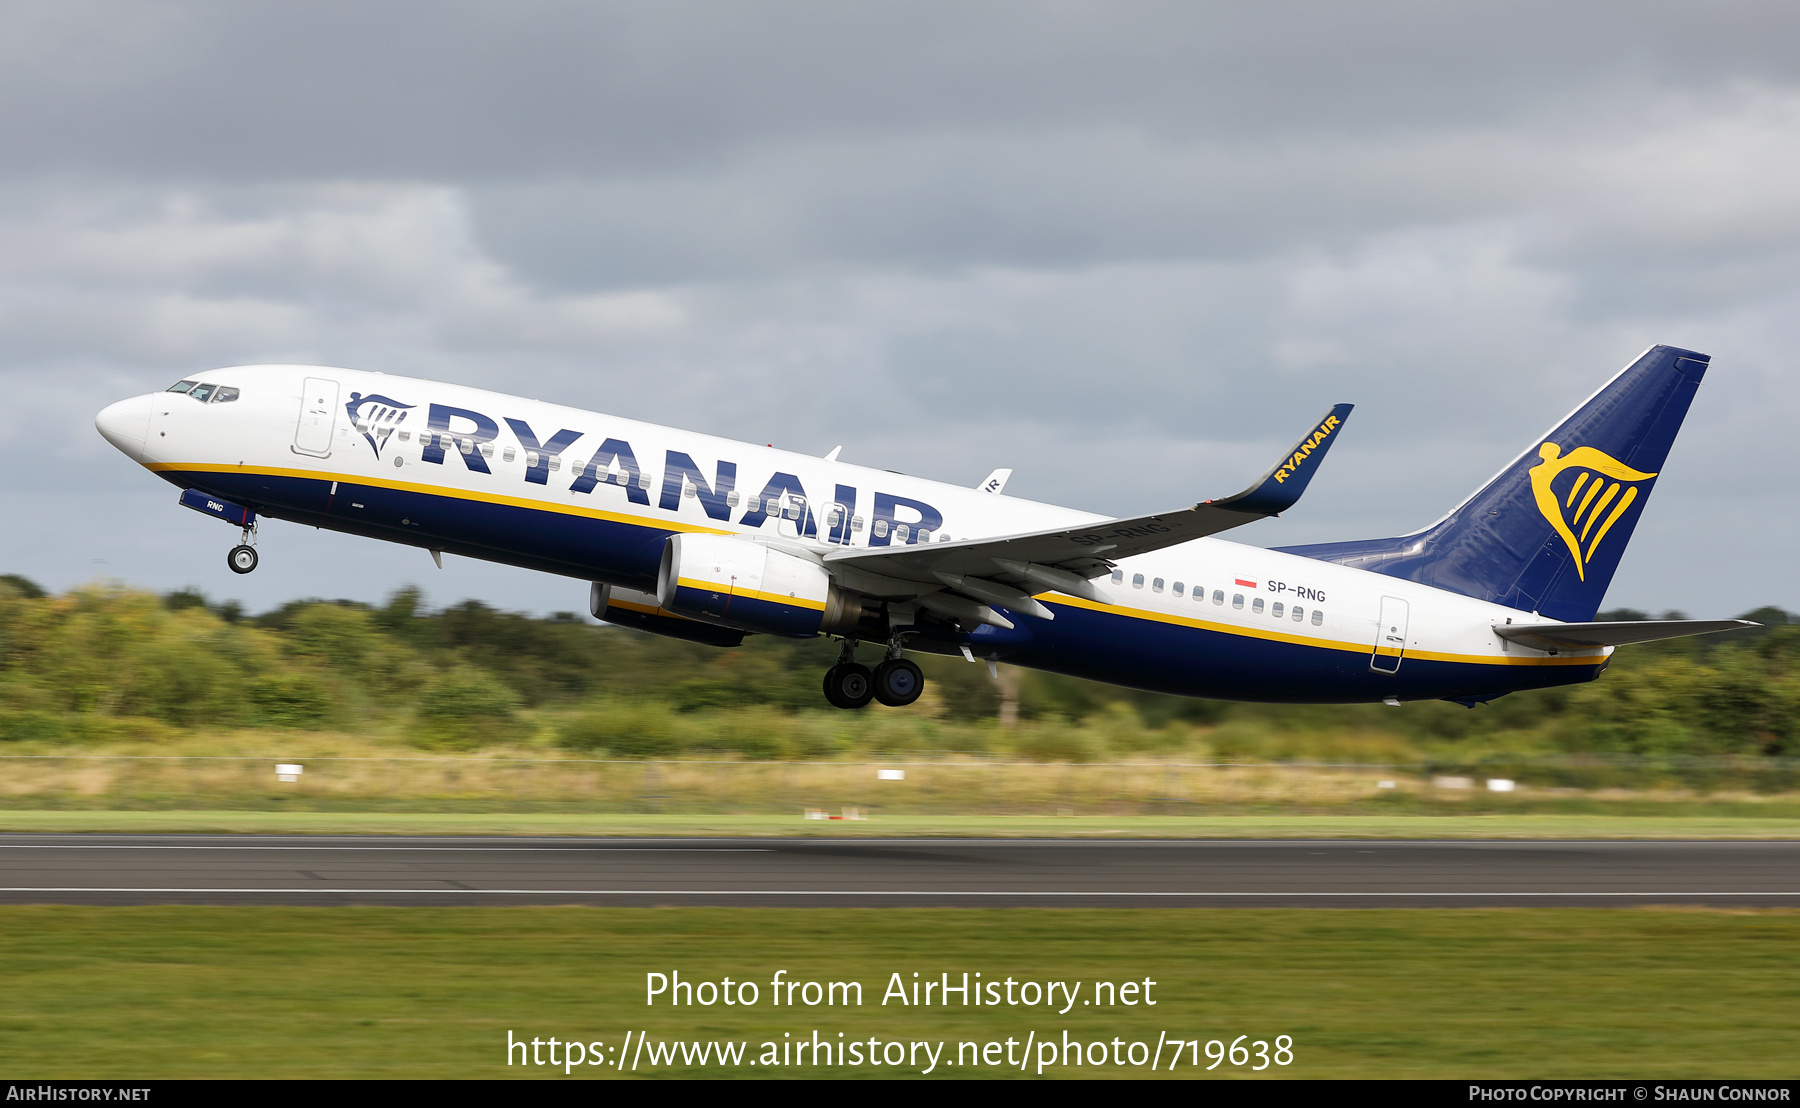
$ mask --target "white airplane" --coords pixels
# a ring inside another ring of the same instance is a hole
[[[1259,481],[1239,494],[1141,518],[1109,518],[1003,495],[1010,470],[998,470],[972,489],[795,453],[452,384],[345,369],[270,364],[220,369],[105,408],[96,427],[122,452],[182,490],[180,502],[243,529],[227,563],[238,574],[257,567],[257,519],[269,517],[427,549],[539,570],[591,582],[590,610],[605,621],[727,648],[754,634],[841,639],[841,660],[824,675],[826,700],[842,708],[916,701],[924,680],[907,649],[1009,663],[1155,691],[1227,699],[1293,702],[1456,701],[1470,706],[1513,691],[1596,679],[1616,645],[1755,625],[1740,620],[1591,622],[1710,359],[1659,345],[1633,362],[1483,487],[1428,528],[1395,538],[1265,550],[1211,537],[1293,506],[1342,430],[1351,405],[1336,405]],[[886,647],[873,671],[854,659],[863,641]]]

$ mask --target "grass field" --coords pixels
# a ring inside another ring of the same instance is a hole
[[[459,813],[184,810],[124,811],[56,810],[0,810],[0,832],[435,835],[916,837],[1022,837],[1432,839],[1790,839],[1800,837],[1800,819],[1677,813],[1655,815],[1535,814],[1439,815],[1264,814],[1208,816],[884,816],[861,820],[808,820],[798,815],[591,814],[571,813]]]
[[[211,754],[140,747],[104,754],[0,755],[0,825],[87,827],[140,818],[157,827],[200,813],[212,825],[225,813],[239,825],[403,828],[463,824],[468,830],[533,825],[578,829],[691,824],[782,828],[809,809],[837,814],[849,809],[871,816],[863,833],[970,833],[969,828],[1041,827],[1032,833],[1067,834],[1069,827],[1231,827],[1244,821],[1346,817],[1359,826],[1403,825],[1420,817],[1522,820],[1524,825],[1592,824],[1591,816],[1618,820],[1620,828],[1680,820],[1757,829],[1748,834],[1790,834],[1800,827],[1800,784],[1792,771],[1689,770],[1680,778],[1620,770],[1616,782],[1590,767],[1565,784],[1521,782],[1505,793],[1484,788],[1482,778],[1525,774],[1505,767],[1408,774],[1390,768],[1283,764],[1203,765],[1147,758],[1123,763],[1029,763],[968,758],[780,761],[704,760],[606,760],[485,754],[395,757],[391,750],[364,744],[331,753],[291,751],[281,755]],[[275,765],[302,762],[298,780],[277,780]]]
[[[0,1071],[28,1077],[563,1077],[561,1067],[507,1067],[506,1037],[599,1041],[616,1051],[631,1030],[651,1041],[746,1040],[751,1056],[794,1038],[928,1042],[983,1043],[1069,1035],[1085,1043],[1138,1042],[1293,1038],[1293,1063],[1269,1074],[1296,1077],[1791,1077],[1800,1049],[1800,913],[1782,911],[1624,910],[1184,910],[799,910],[520,908],[138,908],[0,907]],[[889,975],[917,973],[1083,982],[1153,980],[1155,1007],[905,1007],[880,1003]],[[646,1007],[645,974],[759,982],[755,1006]],[[925,1061],[875,1068],[639,1065],[638,1076],[917,1076]],[[861,982],[861,1007],[772,1007],[769,980],[777,969],[798,980]],[[1047,1068],[1046,1074],[1147,1077],[1147,1068],[1107,1064]],[[1017,1066],[940,1065],[932,1076],[1019,1076]],[[631,1075],[628,1067],[578,1071],[612,1079]],[[1208,1076],[1187,1059],[1175,1074]],[[1249,1074],[1226,1063],[1210,1076]]]

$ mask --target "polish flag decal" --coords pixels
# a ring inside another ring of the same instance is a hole
[[[1255,581],[1240,579],[1235,579],[1236,586],[1251,588],[1253,589],[1257,587],[1257,583]]]

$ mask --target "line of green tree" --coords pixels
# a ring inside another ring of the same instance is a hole
[[[0,575],[0,741],[89,742],[189,730],[268,728],[380,733],[429,747],[467,748],[518,740],[521,718],[551,721],[533,732],[566,747],[626,754],[674,753],[686,748],[797,756],[831,753],[830,742],[772,741],[770,730],[822,735],[818,717],[829,714],[853,743],[855,716],[826,707],[818,685],[836,647],[827,641],[752,637],[740,648],[722,651],[586,621],[569,612],[541,618],[499,611],[473,600],[428,611],[416,590],[400,590],[379,606],[346,601],[297,600],[256,616],[188,590],[164,594],[93,586],[54,596],[17,575]],[[1513,695],[1472,710],[1440,702],[1385,706],[1271,706],[1170,697],[1030,671],[1014,674],[1018,715],[1046,758],[1092,758],[1123,746],[1150,749],[1204,733],[1214,755],[1260,757],[1306,754],[1284,735],[1389,734],[1412,744],[1506,745],[1578,753],[1641,755],[1794,756],[1800,749],[1800,622],[1778,608],[1748,613],[1763,629],[1623,648],[1599,682]],[[923,656],[932,693],[916,710],[947,725],[942,742],[968,746],[1000,715],[1003,690],[980,664]],[[935,742],[928,728],[907,741]],[[1621,609],[1611,618],[1646,618]]]

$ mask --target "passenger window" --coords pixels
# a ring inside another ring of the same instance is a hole
[[[803,502],[796,499],[787,505],[785,512],[787,518],[793,520],[798,520],[801,518],[803,509]]]
[[[240,395],[240,390],[234,387],[224,386],[219,388],[212,398],[212,403],[225,403],[232,402],[238,399]]]
[[[173,393],[180,393],[184,394],[196,386],[197,382],[193,380],[182,380],[171,386],[166,391]]]
[[[860,533],[864,527],[864,518],[860,516],[853,516],[851,526],[852,532]]]
[[[740,495],[735,489],[726,494],[726,503],[729,508],[736,508],[740,502]]]
[[[639,487],[644,490],[649,490],[651,487],[651,478],[647,472],[640,472],[637,479]],[[552,464],[551,468],[556,468],[555,463],[555,459],[552,459]]]
[[[753,514],[762,511],[762,503],[759,496],[753,495],[748,499],[746,507],[748,512]]]
[[[899,542],[903,544],[908,543],[910,532],[909,524],[895,524],[893,530],[894,538]]]
[[[1324,615],[1322,610],[1314,609],[1311,614],[1311,618],[1310,622],[1315,626],[1321,626],[1324,620]]]
[[[875,521],[873,528],[873,536],[878,538],[888,535],[889,526],[888,521],[884,519],[879,519]]]
[[[484,443],[479,445],[478,449],[480,454],[486,458],[492,458],[494,451],[491,443]]]
[[[201,384],[196,386],[187,393],[190,397],[205,404],[217,387],[211,384]]]
[[[837,528],[842,517],[842,513],[838,507],[834,505],[827,509],[823,522],[824,526],[831,529]]]
[[[1252,611],[1257,614],[1261,614],[1264,609],[1264,598],[1258,597],[1252,601]]]
[[[514,448],[509,446],[503,450],[502,458],[504,462],[509,463],[513,462],[516,456]],[[403,439],[405,434],[403,431],[401,434]]]
[[[1172,591],[1173,595],[1180,597],[1184,595],[1184,583],[1180,581],[1175,581],[1172,586]]]
[[[920,543],[929,543],[931,540],[931,533],[929,529],[920,529],[917,533],[917,541]]]
[[[1304,611],[1301,607],[1296,605],[1292,610],[1292,619],[1297,622],[1303,620],[1305,615]]]
[[[470,439],[458,439],[458,449],[465,455],[469,455],[473,453],[474,447],[474,440]]]
[[[1213,603],[1216,605],[1223,605],[1225,597],[1222,590],[1215,590],[1213,594]],[[1241,596],[1239,599],[1239,606],[1241,606]]]
[[[1133,575],[1132,586],[1139,589],[1143,588],[1145,581],[1145,576],[1141,573]]]
[[[1111,580],[1113,584],[1118,585],[1123,583],[1124,577],[1124,572],[1122,569],[1113,571]]]
[[[690,499],[696,498],[697,494],[697,490],[694,485],[683,482],[683,496]]]
[[[1272,607],[1271,614],[1273,618],[1282,618],[1284,615],[1285,607],[1282,602],[1275,602]]]
[[[1155,578],[1152,582],[1152,592],[1160,593],[1164,591],[1165,583],[1164,579],[1160,578]]]
[[[951,536],[946,533],[939,533],[936,537],[937,542],[942,543],[951,541]]]
[[[398,432],[398,439],[402,442],[406,442],[410,440],[410,432],[403,430]],[[510,452],[509,450],[508,460],[511,460]]]
[[[1242,593],[1233,595],[1232,602],[1233,609],[1243,609],[1245,599]]]

